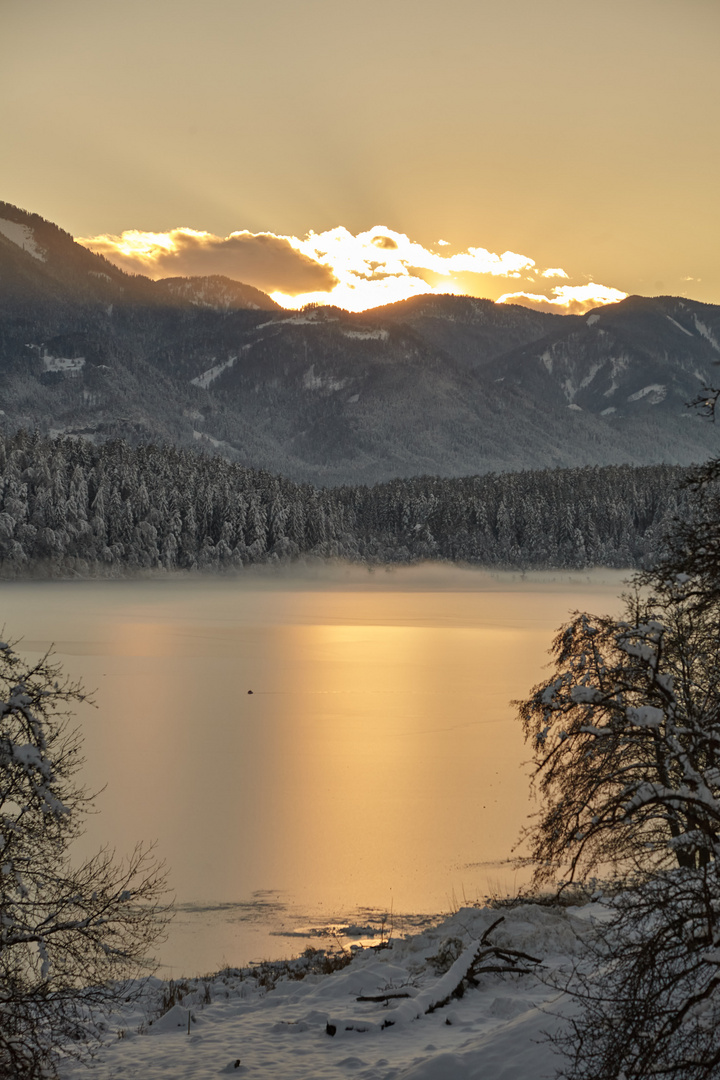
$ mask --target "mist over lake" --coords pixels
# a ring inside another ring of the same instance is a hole
[[[89,788],[100,793],[77,854],[89,855],[105,843],[124,854],[138,841],[154,841],[166,862],[179,911],[160,957],[177,976],[289,953],[306,942],[277,934],[380,914],[439,913],[492,892],[513,890],[524,878],[506,862],[529,809],[526,751],[511,703],[540,680],[553,632],[575,608],[614,613],[623,572],[503,574],[436,566],[373,573],[337,566],[296,573],[249,573],[239,578],[158,579],[107,583],[3,583],[4,635],[23,638],[17,650],[31,658],[52,646],[67,675],[82,679],[97,705],[80,713],[86,760],[83,776]]]

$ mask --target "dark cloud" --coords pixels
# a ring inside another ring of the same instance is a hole
[[[306,292],[330,290],[338,281],[331,269],[321,265],[294,249],[286,239],[272,234],[238,233],[225,238],[179,234],[174,235],[176,250],[158,258],[158,268],[163,276],[172,274],[193,275],[223,274],[255,286],[267,292],[280,291],[292,295]]]
[[[331,268],[322,265],[295,249],[286,238],[269,233],[240,232],[225,238],[178,229],[169,233],[174,245],[172,250],[154,249],[151,257],[122,253],[118,237],[97,237],[82,241],[93,250],[99,252],[124,269],[144,273],[154,278],[173,276],[203,276],[220,274],[256,287],[268,293],[279,291],[291,295],[332,289],[338,282]]]

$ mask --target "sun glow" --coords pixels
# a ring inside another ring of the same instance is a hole
[[[156,262],[162,253],[173,253],[177,248],[176,235],[201,237],[205,234],[185,228],[175,230],[171,233],[160,233],[144,232],[137,230],[129,230],[122,233],[121,237],[117,238],[106,236],[94,238],[98,242],[107,241],[111,246],[114,242],[119,253],[127,257],[143,261],[149,266]]]
[[[560,286],[553,288],[551,297],[540,294],[524,292],[507,293],[498,298],[497,303],[515,303],[545,311],[553,311],[565,314],[583,314],[594,307],[620,302],[629,294],[610,287],[591,282],[580,286]],[[553,276],[560,276],[554,271]]]
[[[539,268],[531,257],[508,250],[500,254],[476,246],[451,254],[449,241],[439,240],[430,248],[382,224],[365,231],[354,234],[342,226],[300,238],[272,233],[234,232],[225,237],[184,227],[161,233],[130,230],[119,234],[82,238],[78,241],[128,271],[144,273],[151,277],[224,275],[264,290],[282,307],[297,310],[310,303],[333,305],[356,312],[430,293],[480,296],[544,310],[580,313],[596,305],[618,301],[627,294],[595,283],[552,287],[548,295],[536,292],[538,280],[570,279],[563,267]],[[502,292],[502,282],[516,281],[517,290]]]
[[[384,280],[378,280],[356,284],[352,280],[339,283],[331,292],[317,292],[292,295],[278,291],[271,293],[271,298],[282,307],[292,310],[299,310],[311,303],[336,306],[352,312],[358,312],[408,299],[413,296],[437,292],[450,292],[452,289],[437,289],[420,279],[407,276],[391,276]]]
[[[534,261],[525,256],[508,251],[499,256],[482,248],[469,248],[464,252],[453,255],[444,255],[429,250],[406,235],[379,225],[355,236],[342,226],[320,234],[310,233],[305,239],[287,238],[293,247],[311,259],[331,269],[338,282],[329,295],[309,294],[292,296],[281,292],[273,293],[273,299],[284,306],[298,308],[309,302],[329,302],[350,310],[357,311],[406,299],[412,296],[434,292],[449,293],[465,291],[455,279],[459,273],[496,277],[517,277],[534,266]],[[428,280],[430,275],[443,279],[439,283]]]

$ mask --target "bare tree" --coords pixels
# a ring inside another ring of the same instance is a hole
[[[554,643],[555,673],[519,706],[525,732],[533,747],[535,768],[534,782],[543,802],[528,834],[539,883],[561,876],[570,881],[600,870],[636,878],[674,865],[693,869],[714,859],[720,831],[720,612],[716,606],[699,608],[679,594],[641,601],[637,596],[627,599],[624,619],[579,614],[560,631]]]
[[[582,1007],[553,1041],[566,1053],[566,1080],[715,1080],[720,1074],[720,649],[720,605],[709,591],[701,600],[703,577],[659,578],[656,597],[627,599],[623,619],[577,614],[554,640],[554,672],[519,708],[534,753],[536,786],[543,802],[528,835],[537,865],[536,882],[586,880],[590,874],[613,875],[616,888],[594,938],[589,940],[564,985]]]
[[[612,919],[597,926],[597,936],[586,941],[584,954],[564,986],[583,1008],[569,1019],[569,1026],[552,1039],[567,1056],[562,1076],[572,1080],[715,1080],[720,1074],[720,979],[719,918],[720,884],[714,862],[697,869],[678,868],[653,875],[633,889],[621,892],[609,902]]]
[[[147,968],[151,948],[163,931],[168,909],[162,902],[164,876],[151,851],[139,847],[124,861],[116,861],[107,849],[78,867],[72,860],[70,848],[93,801],[76,778],[82,763],[80,737],[71,722],[71,706],[85,699],[81,687],[64,679],[59,668],[47,657],[30,666],[8,645],[0,642],[0,1075],[26,1080],[55,1076],[61,1055],[86,1058],[98,1036],[97,1014],[128,993],[127,981]]]

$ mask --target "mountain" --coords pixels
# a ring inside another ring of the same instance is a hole
[[[646,298],[635,296],[618,303],[599,308],[550,335],[512,351],[490,366],[496,377],[504,377],[509,384],[543,398],[600,416],[638,417],[647,414],[648,408],[673,415],[718,376],[713,369],[720,361],[720,307],[672,297]]]
[[[144,304],[153,303],[155,294],[154,283],[147,278],[127,274],[75,242],[70,235],[38,215],[28,213],[4,202],[0,202],[0,313],[9,314],[27,309],[31,305],[37,305],[42,311],[55,309],[64,304],[79,305],[116,302]]]
[[[701,421],[684,405],[716,378],[720,351],[720,307],[672,297],[632,297],[582,317],[557,315],[466,297],[430,295],[355,315],[333,307],[312,307],[300,313],[284,311],[261,291],[223,277],[152,280],[122,272],[38,216],[0,202],[0,422],[7,432],[22,427],[73,434],[97,441],[120,436],[135,444],[150,441],[199,446],[235,460],[320,484],[364,482],[421,474],[456,475],[561,465],[691,463],[717,452],[715,427]]]
[[[253,287],[222,276],[171,278],[154,281],[144,276],[127,274],[102,257],[77,244],[71,235],[37,215],[28,213],[4,202],[0,202],[0,311],[10,311],[30,301],[45,307],[65,303],[74,305],[115,304],[172,308],[198,306],[220,311],[239,309],[280,310],[277,304],[266,294]]]
[[[498,305],[491,300],[443,295],[423,295],[381,308],[383,317],[410,327],[429,343],[471,368],[480,367],[511,349],[546,336],[552,331],[559,331],[567,321],[567,316],[539,312],[516,305]]]
[[[281,311],[280,306],[261,290],[220,275],[200,277],[178,277],[161,279],[155,283],[156,295],[164,298],[165,303],[184,302],[221,312],[240,309]]]

